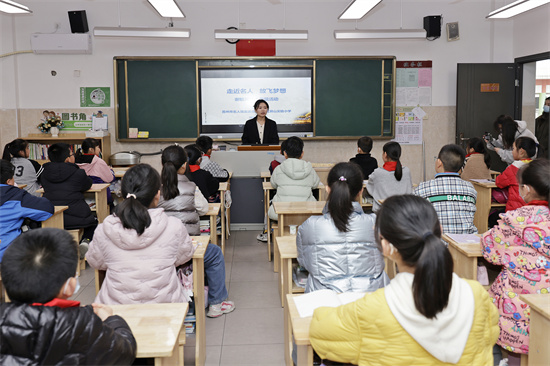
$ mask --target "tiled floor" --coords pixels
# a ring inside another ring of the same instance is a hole
[[[284,365],[283,342],[283,310],[280,305],[277,283],[277,276],[273,271],[273,263],[267,261],[267,245],[256,240],[257,231],[233,231],[230,238],[226,243],[225,259],[226,263],[226,282],[229,293],[229,298],[235,302],[236,310],[219,318],[206,320],[206,365],[222,365],[226,366],[237,365]],[[95,296],[94,272],[88,267],[80,276],[81,289],[74,298],[85,304],[91,304]],[[185,347],[185,365],[194,365],[194,339],[190,336]]]

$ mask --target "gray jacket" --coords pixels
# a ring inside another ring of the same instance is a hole
[[[384,271],[384,260],[380,250],[375,242],[373,229],[376,217],[374,214],[364,214],[359,203],[353,202],[353,210],[348,225],[349,231],[344,233],[337,230],[326,206],[323,211],[323,216],[310,216],[299,228],[296,241],[297,245],[298,261],[309,272],[305,293],[321,289],[329,289],[339,292],[370,292],[389,284],[389,279]]]
[[[162,194],[159,202],[158,207],[162,207],[167,215],[176,217],[182,221],[190,236],[196,236],[200,235],[200,228],[199,215],[197,212],[195,205],[195,183],[191,182],[185,175],[178,175],[178,189],[180,194],[175,198],[168,200],[163,199]]]

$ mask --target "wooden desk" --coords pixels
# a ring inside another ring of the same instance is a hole
[[[284,353],[286,366],[293,366],[292,354],[293,344],[293,340],[296,345],[297,355],[297,366],[309,366],[313,365],[313,349],[310,342],[309,335],[309,329],[312,317],[301,318],[295,305],[293,297],[301,295],[286,295],[286,304],[284,312]]]
[[[210,238],[207,236],[192,236],[191,238],[199,244],[196,249],[192,258],[194,275],[193,276],[193,289],[195,305],[195,309],[196,325],[195,330],[196,334],[195,353],[195,363],[197,366],[201,366],[205,364],[206,354],[206,347],[205,320],[206,314],[205,309],[204,286],[204,255]],[[100,270],[95,270],[95,280],[96,294],[98,293],[105,277],[106,271]]]
[[[54,214],[49,218],[41,223],[42,228],[53,228],[64,229],[64,224],[63,211],[67,210],[69,206],[54,206]]]
[[[27,184],[20,184],[22,185],[17,185],[17,188],[23,189],[26,188]]]
[[[216,218],[220,212],[222,203],[209,203],[209,209],[206,215],[209,216],[210,222],[210,240],[213,244],[218,245],[217,226]],[[223,232],[222,235],[223,237]]]
[[[529,349],[527,364],[530,366],[549,365],[550,363],[550,294],[528,294],[524,295],[520,295],[520,299],[529,305],[531,310],[530,326]]]
[[[497,176],[501,174],[501,172],[493,170],[490,170],[491,179],[496,179]]]
[[[263,182],[269,182],[269,181],[271,177],[271,173],[268,171],[262,171],[260,174],[260,176],[263,180]]]
[[[219,185],[220,198],[221,206],[221,219],[220,217],[221,225],[221,244],[222,254],[226,253],[225,252],[225,242],[229,237],[229,231],[228,224],[229,226],[230,209],[225,207],[225,192],[229,190],[230,185],[228,180],[227,182],[221,182]]]
[[[188,310],[188,303],[165,303],[161,304],[110,305],[115,315],[119,315],[125,319],[133,333],[137,343],[137,353],[136,358],[155,358],[155,366],[162,365],[179,365],[183,366],[183,347],[179,347],[179,343],[180,333],[185,334],[184,320]]]
[[[489,214],[492,208],[504,208],[507,204],[493,203],[491,201],[491,191],[493,188],[497,188],[496,184],[493,182],[482,183],[473,181],[470,181],[473,185],[477,192],[476,209],[474,217],[474,224],[478,230],[479,233],[485,233],[488,229],[488,220]]]
[[[477,270],[478,258],[483,257],[481,247],[481,242],[475,243],[460,243],[454,240],[446,234],[443,234],[442,239],[449,244],[448,248],[453,258],[454,268],[454,272],[462,278],[473,280],[477,280]]]
[[[113,167],[112,169],[114,173],[116,179],[117,178],[122,178],[126,172],[130,167]]]
[[[283,236],[290,235],[290,225],[300,225],[307,220],[310,216],[317,215],[321,215],[326,203],[325,201],[307,201],[303,202],[273,202],[275,212],[278,216],[278,236]],[[276,246],[274,246],[274,271],[279,272],[280,256]]]
[[[105,218],[109,215],[109,207],[107,201],[107,188],[111,185],[107,183],[103,184],[92,184],[91,188],[83,193],[94,193],[95,196],[96,208],[91,210],[96,212],[97,218],[99,223],[102,223]],[[39,188],[36,192],[40,193],[42,197],[44,192],[44,188]]]
[[[293,260],[297,259],[297,254],[296,235],[290,236],[281,236],[275,238],[275,246],[276,250],[279,254],[280,267],[279,280],[279,290],[281,301],[281,306],[284,307],[286,295],[296,293],[303,293],[305,289],[295,285],[292,276],[293,264]]]

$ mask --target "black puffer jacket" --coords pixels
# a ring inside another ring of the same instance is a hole
[[[94,314],[91,306],[66,308],[43,306],[32,306],[25,304],[6,303],[0,305],[0,365],[127,365],[132,363],[135,358],[137,346],[128,324],[120,316],[112,316],[102,322],[100,318]]]
[[[65,205],[70,207],[64,213],[64,223],[65,229],[73,229],[91,226],[95,223],[95,219],[89,207],[85,201],[83,192],[87,191],[93,184],[92,179],[87,176],[85,171],[79,168],[76,164],[70,163],[49,162],[43,165],[44,169],[42,175],[41,182],[44,189],[44,197],[49,199],[55,206],[61,206]]]

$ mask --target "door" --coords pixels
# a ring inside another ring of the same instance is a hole
[[[466,148],[468,139],[472,137],[482,137],[486,131],[497,137],[493,127],[494,120],[501,114],[514,116],[515,98],[515,67],[513,63],[503,63],[487,64],[458,64],[457,77],[456,143]],[[496,153],[491,152],[491,169],[501,171],[506,168],[506,164],[502,162]]]

